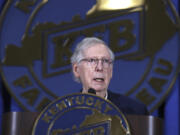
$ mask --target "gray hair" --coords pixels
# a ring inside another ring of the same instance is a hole
[[[94,46],[98,44],[100,44],[104,45],[107,49],[110,55],[111,60],[114,61],[114,53],[112,51],[104,41],[98,38],[94,37],[88,37],[84,38],[81,42],[78,43],[73,54],[71,58],[71,64],[78,63],[84,58],[83,51],[88,48]],[[74,77],[75,81],[80,82],[79,78]]]

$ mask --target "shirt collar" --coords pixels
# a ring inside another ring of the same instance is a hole
[[[104,98],[107,99],[108,99],[108,92],[106,90],[106,94]]]

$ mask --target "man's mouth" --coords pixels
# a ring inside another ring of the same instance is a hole
[[[95,78],[92,80],[99,82],[104,82],[104,78]]]

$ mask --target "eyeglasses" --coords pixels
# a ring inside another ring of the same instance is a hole
[[[96,67],[98,65],[99,61],[101,61],[104,68],[109,68],[113,61],[110,59],[104,58],[100,59],[96,58],[85,58],[81,60],[80,59],[80,63],[82,61],[88,62],[86,63],[91,67]]]

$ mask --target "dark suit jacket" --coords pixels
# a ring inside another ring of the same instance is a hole
[[[123,114],[136,115],[147,115],[149,114],[145,105],[137,101],[126,96],[124,96],[120,94],[114,93],[108,90],[108,99],[118,107]]]

